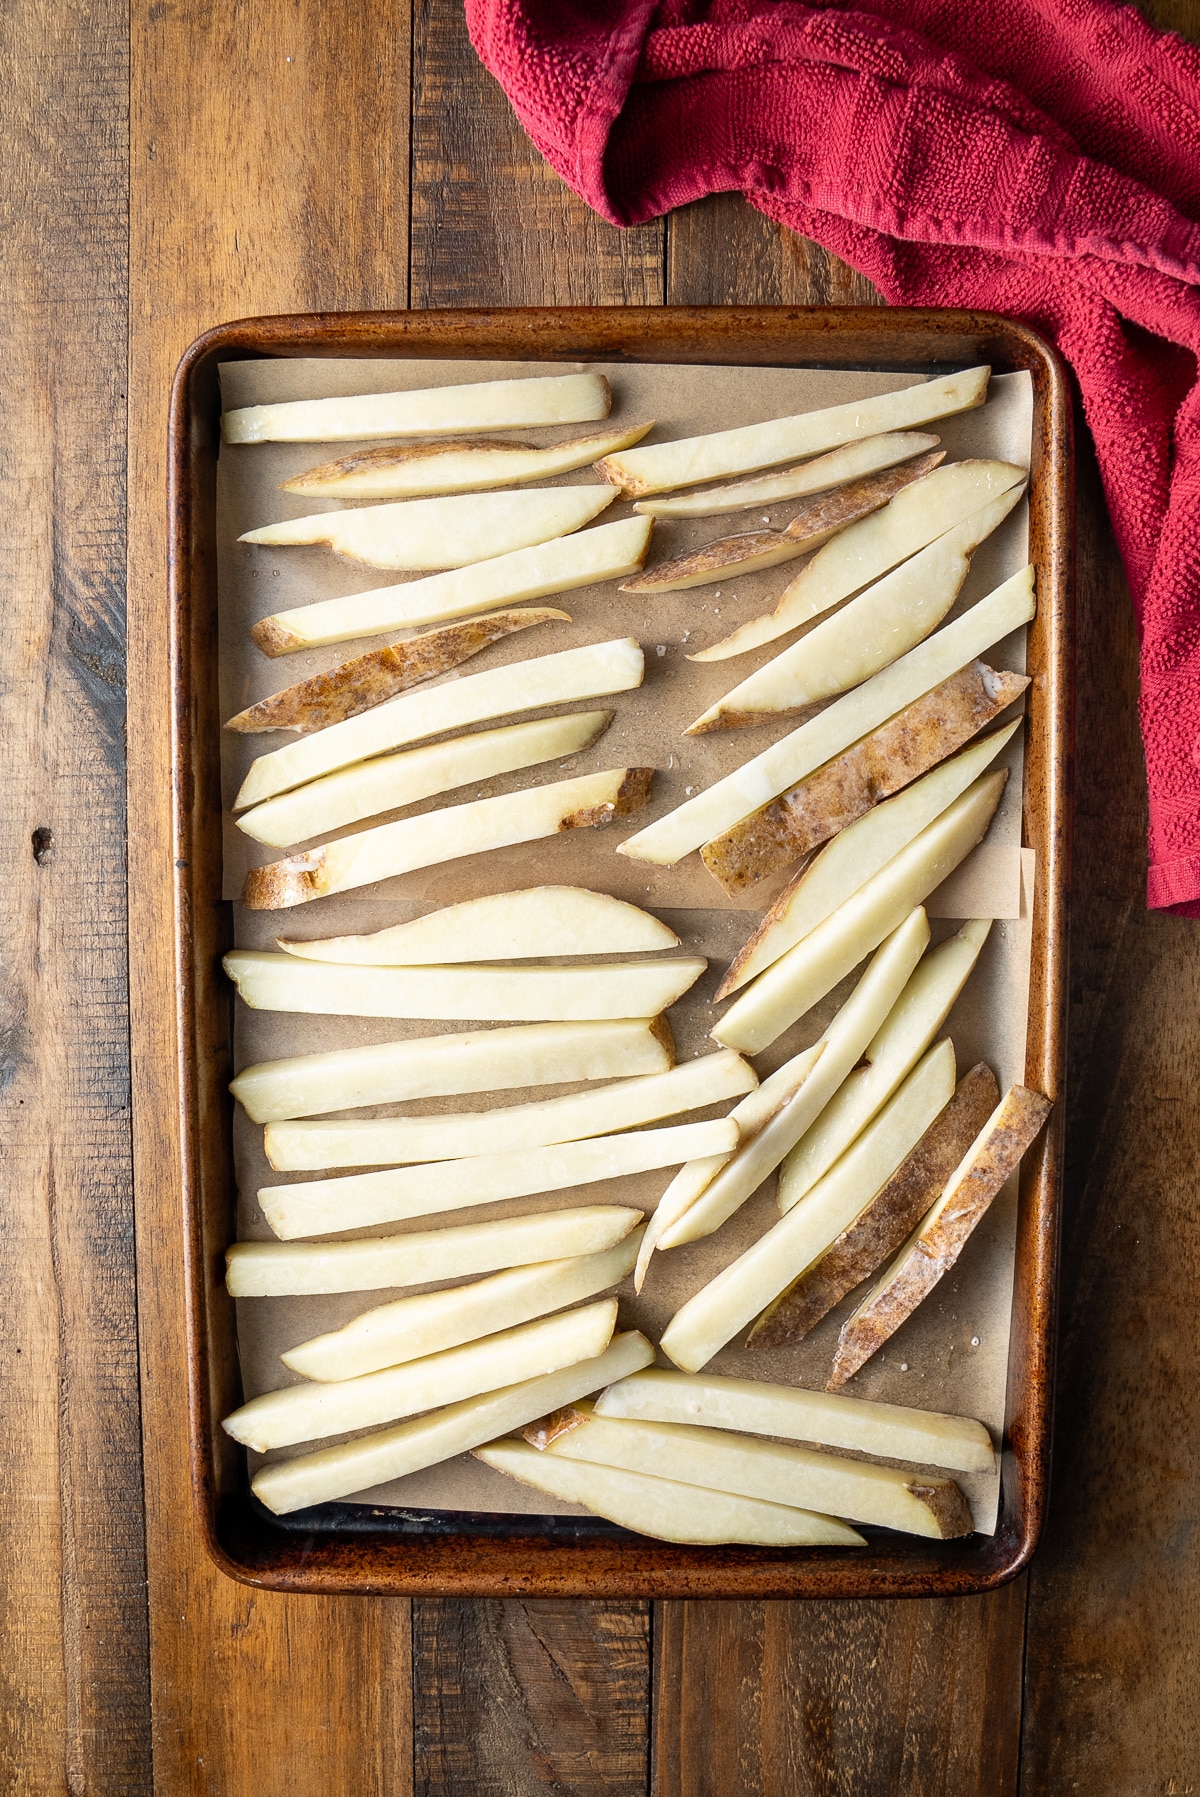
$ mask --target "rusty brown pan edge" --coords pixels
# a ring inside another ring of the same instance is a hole
[[[647,359],[914,364],[996,353],[1034,372],[1039,459],[1032,537],[1042,599],[1043,704],[1027,782],[1027,836],[1039,855],[1027,1079],[1060,1096],[1065,1047],[1066,886],[1069,839],[1071,408],[1065,377],[1053,351],[1030,329],[989,314],[918,309],[660,308],[305,316],[241,321],[207,332],[184,353],[172,391],[169,469],[173,804],[175,841],[178,1080],[183,1179],[192,1487],[206,1548],[229,1575],[260,1587],[328,1592],[484,1595],[909,1596],[981,1592],[1015,1575],[1032,1554],[1044,1514],[1048,1476],[1054,1285],[1062,1140],[1061,1116],[1023,1178],[1017,1268],[1029,1278],[1029,1306],[1015,1303],[1004,1511],[997,1536],[931,1548],[898,1542],[863,1556],[778,1555],[747,1549],[693,1550],[636,1541],[562,1544],[524,1538],[299,1536],[261,1523],[244,1491],[231,1492],[214,1391],[213,1333],[222,1334],[229,1359],[232,1309],[205,1241],[204,1096],[199,1079],[200,1007],[213,1002],[213,953],[197,978],[207,931],[198,930],[202,798],[197,800],[192,639],[198,630],[196,544],[212,520],[196,519],[197,474],[204,449],[195,389],[219,356],[356,353]]]

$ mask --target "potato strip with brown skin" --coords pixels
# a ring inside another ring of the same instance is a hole
[[[549,621],[571,621],[568,613],[550,608],[510,609],[444,626],[348,660],[259,701],[231,718],[224,728],[241,733],[259,733],[279,729],[293,729],[303,734],[349,719],[415,685],[445,673],[512,633]]]
[[[822,545],[843,528],[882,508],[904,487],[935,469],[944,459],[944,450],[925,454],[909,464],[881,471],[837,487],[806,502],[783,531],[762,530],[719,539],[692,553],[673,558],[622,583],[619,591],[630,593],[675,590],[706,584],[798,557]]]
[[[1026,676],[993,669],[975,660],[784,794],[701,848],[703,863],[728,893],[736,894],[810,853],[865,813],[952,754],[1011,704],[1030,683]]]
[[[763,1313],[748,1335],[747,1347],[766,1349],[788,1346],[800,1340],[859,1283],[870,1276],[888,1256],[896,1251],[936,1200],[998,1103],[999,1089],[993,1072],[981,1061],[960,1080],[952,1098],[866,1209],[832,1244],[822,1258],[798,1277]]]
[[[1043,1094],[1018,1085],[1009,1089],[975,1139],[914,1237],[843,1327],[827,1389],[838,1389],[893,1335],[956,1262],[978,1223],[1039,1133],[1053,1105]]]
[[[443,492],[485,490],[489,487],[551,477],[586,466],[598,457],[639,442],[653,426],[651,422],[617,428],[606,427],[545,447],[522,440],[481,436],[430,440],[365,449],[309,469],[280,484],[280,490],[314,497],[397,498]]]

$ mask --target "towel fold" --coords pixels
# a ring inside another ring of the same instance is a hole
[[[891,303],[983,308],[1023,319],[1047,335],[1076,372],[1141,632],[1141,717],[1150,794],[1148,905],[1200,917],[1200,291],[1200,50],[1112,0],[870,0],[854,6],[771,0],[466,0],[471,38],[539,149],[567,183],[611,223],[632,226],[716,190],[739,190],[768,217],[820,243],[873,281]]]

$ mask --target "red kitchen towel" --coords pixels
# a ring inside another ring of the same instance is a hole
[[[1141,629],[1141,713],[1150,795],[1148,905],[1200,917],[1200,383],[1200,50],[1113,0],[884,0],[805,5],[783,0],[467,0],[471,38],[543,155],[592,208],[617,225],[634,225],[715,190],[738,190],[775,221],[818,241],[871,279],[893,303],[978,307],[1024,318],[1054,341],[1077,375]]]

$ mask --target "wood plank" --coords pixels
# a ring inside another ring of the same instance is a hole
[[[667,217],[667,302],[671,304],[868,305],[884,303],[871,282],[814,242],[787,231],[748,205],[739,193],[719,193],[676,210]]]
[[[179,1157],[172,1088],[174,982],[167,921],[171,912],[167,721],[164,461],[168,388],[178,357],[194,334],[222,319],[253,313],[323,308],[404,306],[406,300],[409,40],[407,7],[327,8],[312,0],[219,7],[183,0],[169,7],[138,0],[132,10],[130,512],[130,876],[135,1125],[155,1768],[156,1789],[264,1797],[325,1797],[332,1791],[401,1797],[411,1789],[408,1604],[400,1600],[286,1598],[237,1586],[207,1561],[191,1511],[184,1422],[183,1287],[178,1200]]]
[[[414,1756],[416,1797],[540,1797],[547,1789],[581,1797],[602,1792],[618,1797],[643,1797],[646,1790],[649,1669],[646,1648],[650,1606],[646,1603],[606,1604],[548,1600],[535,1602],[481,1602],[423,1601],[414,1606],[413,1674],[416,1697]]]
[[[422,1797],[563,1791],[645,1792],[648,1777],[649,1605],[575,1602],[418,1602],[413,1606],[415,1787]],[[419,0],[414,17],[411,305],[415,306],[662,303],[664,227],[659,223],[623,234],[597,218],[552,173],[518,126],[501,89],[473,55],[458,0]]]
[[[663,221],[623,232],[605,223],[559,180],[527,138],[496,81],[482,66],[469,43],[462,5],[455,0],[417,0],[414,19],[413,82],[412,302],[416,307],[663,303]]]
[[[0,735],[6,758],[0,793],[0,934],[6,947],[0,1001],[0,1286],[3,1290],[0,1491],[0,1786],[8,1791],[143,1792],[149,1788],[148,1686],[130,1158],[123,856],[124,824],[123,570],[127,32],[124,6],[101,0],[58,9],[18,0],[0,21],[0,60],[9,71],[0,164],[0,340],[6,377],[0,390]]]
[[[1019,1741],[1025,1586],[1023,1578],[999,1593],[962,1602],[819,1604],[662,1604],[655,1657],[655,1791],[662,1797],[733,1792],[769,1797],[842,1789],[875,1792],[940,1790],[973,1797],[1015,1791]],[[716,195],[672,214],[668,222],[668,304],[879,304],[875,288],[818,246],[784,231],[734,195]]]
[[[887,1603],[668,1603],[660,1605],[655,1640],[655,1797],[822,1797],[840,1791],[879,1797],[943,1792],[958,1797],[996,1797],[1016,1790],[1022,1664],[1012,1645],[1019,1638],[1024,1609],[1023,1580],[986,1597]]]

